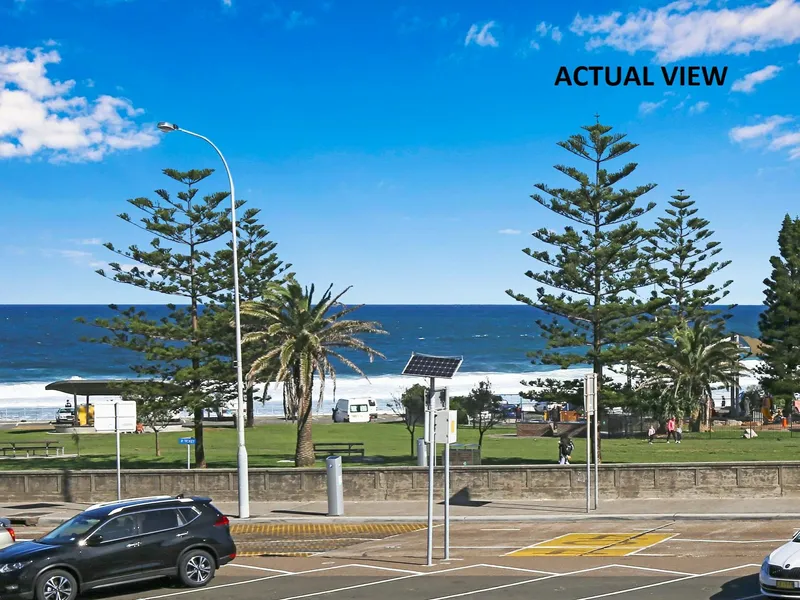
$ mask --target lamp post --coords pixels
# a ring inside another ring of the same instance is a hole
[[[237,384],[237,423],[238,445],[237,459],[238,481],[239,518],[250,518],[249,499],[249,484],[248,461],[244,430],[245,420],[243,389],[240,307],[238,260],[237,225],[234,182],[228,165],[223,155],[217,146],[206,137],[179,127],[175,123],[159,122],[157,126],[159,130],[166,133],[179,131],[205,141],[217,152],[225,168],[229,180],[231,203],[234,299]]]

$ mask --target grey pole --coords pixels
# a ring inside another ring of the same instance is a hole
[[[344,515],[343,495],[342,464],[342,460],[340,456],[331,456],[326,459],[327,483],[328,516],[340,516]]]
[[[433,566],[433,515],[434,493],[434,465],[436,449],[435,436],[435,425],[433,401],[433,396],[435,388],[435,377],[430,377],[430,387],[428,393],[428,423],[429,453],[428,458],[429,462],[428,477],[429,488],[428,493],[427,548],[427,566]]]
[[[445,396],[445,413],[447,417],[445,422],[447,427],[446,434],[444,456],[443,464],[444,466],[444,528],[444,559],[448,561],[450,552],[450,461],[450,438],[449,405],[449,399],[446,390],[443,392]]]
[[[121,460],[120,439],[120,435],[118,421],[118,402],[114,402],[115,422],[116,450],[117,492],[118,500],[121,500]],[[87,414],[87,423],[88,421],[88,412]]]
[[[597,406],[597,399],[596,386],[593,386],[595,391],[593,397],[594,409],[594,493],[594,505],[595,511],[598,507],[599,497],[599,412]]]
[[[590,395],[590,384],[587,376],[584,380],[584,399],[586,418],[586,512],[589,513],[591,509],[591,421],[592,405]]]
[[[238,486],[239,518],[244,519],[250,517],[249,499],[249,481],[248,456],[245,441],[245,415],[243,393],[243,384],[239,285],[237,227],[234,182],[226,160],[217,146],[206,137],[181,128],[174,124],[166,123],[159,123],[159,129],[166,132],[171,131],[179,131],[203,140],[213,147],[219,156],[228,176],[231,195],[231,216],[234,296],[237,385],[237,422],[238,444],[237,458]]]

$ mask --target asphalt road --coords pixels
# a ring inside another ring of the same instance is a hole
[[[556,524],[454,523],[451,533],[451,560],[442,560],[442,527],[436,526],[434,566],[426,566],[426,529],[409,525],[395,530],[380,524],[340,530],[330,526],[255,525],[236,534],[256,555],[258,546],[271,552],[277,548],[308,548],[310,556],[244,556],[220,570],[209,587],[189,591],[164,580],[93,592],[86,597],[99,599],[150,600],[298,600],[302,598],[408,600],[489,599],[596,600],[607,598],[714,600],[739,600],[759,598],[757,573],[763,557],[795,533],[793,522],[596,522]],[[332,550],[323,549],[330,540],[337,540]]]

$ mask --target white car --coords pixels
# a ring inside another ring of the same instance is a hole
[[[765,558],[760,569],[759,580],[762,594],[771,598],[800,598],[800,532],[793,539],[775,550]]]
[[[0,518],[0,548],[4,548],[13,544],[16,542],[16,537],[13,528],[11,528],[10,521],[4,518]]]

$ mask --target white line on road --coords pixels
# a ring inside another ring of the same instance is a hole
[[[520,531],[520,528],[483,528],[485,529],[481,529],[481,531]]]
[[[606,569],[607,566],[595,567],[565,573],[559,573],[512,583],[474,590],[430,599],[431,600],[449,600],[453,598],[457,598],[487,592],[494,591],[547,580],[560,577],[573,575]]]
[[[224,566],[227,567],[235,567],[256,570],[262,571],[279,573],[286,574],[293,574],[293,572],[284,570],[275,569],[242,564],[234,563],[230,563]]]
[[[691,575],[672,580],[645,585],[591,596],[584,597],[577,600],[596,600],[622,594],[644,590],[698,578],[715,575],[750,567],[757,567],[760,565],[747,564],[734,567],[704,573]]]
[[[668,574],[686,576],[690,576],[695,574],[689,573],[648,567],[644,567],[635,565],[614,564],[609,566],[609,568],[614,567],[625,569],[630,569],[655,572],[664,574]]]
[[[771,543],[769,544],[778,543],[785,543],[791,540],[784,539],[762,540],[711,540],[701,539],[679,538],[673,541],[680,542],[703,543],[716,543],[739,544],[750,544]]]

